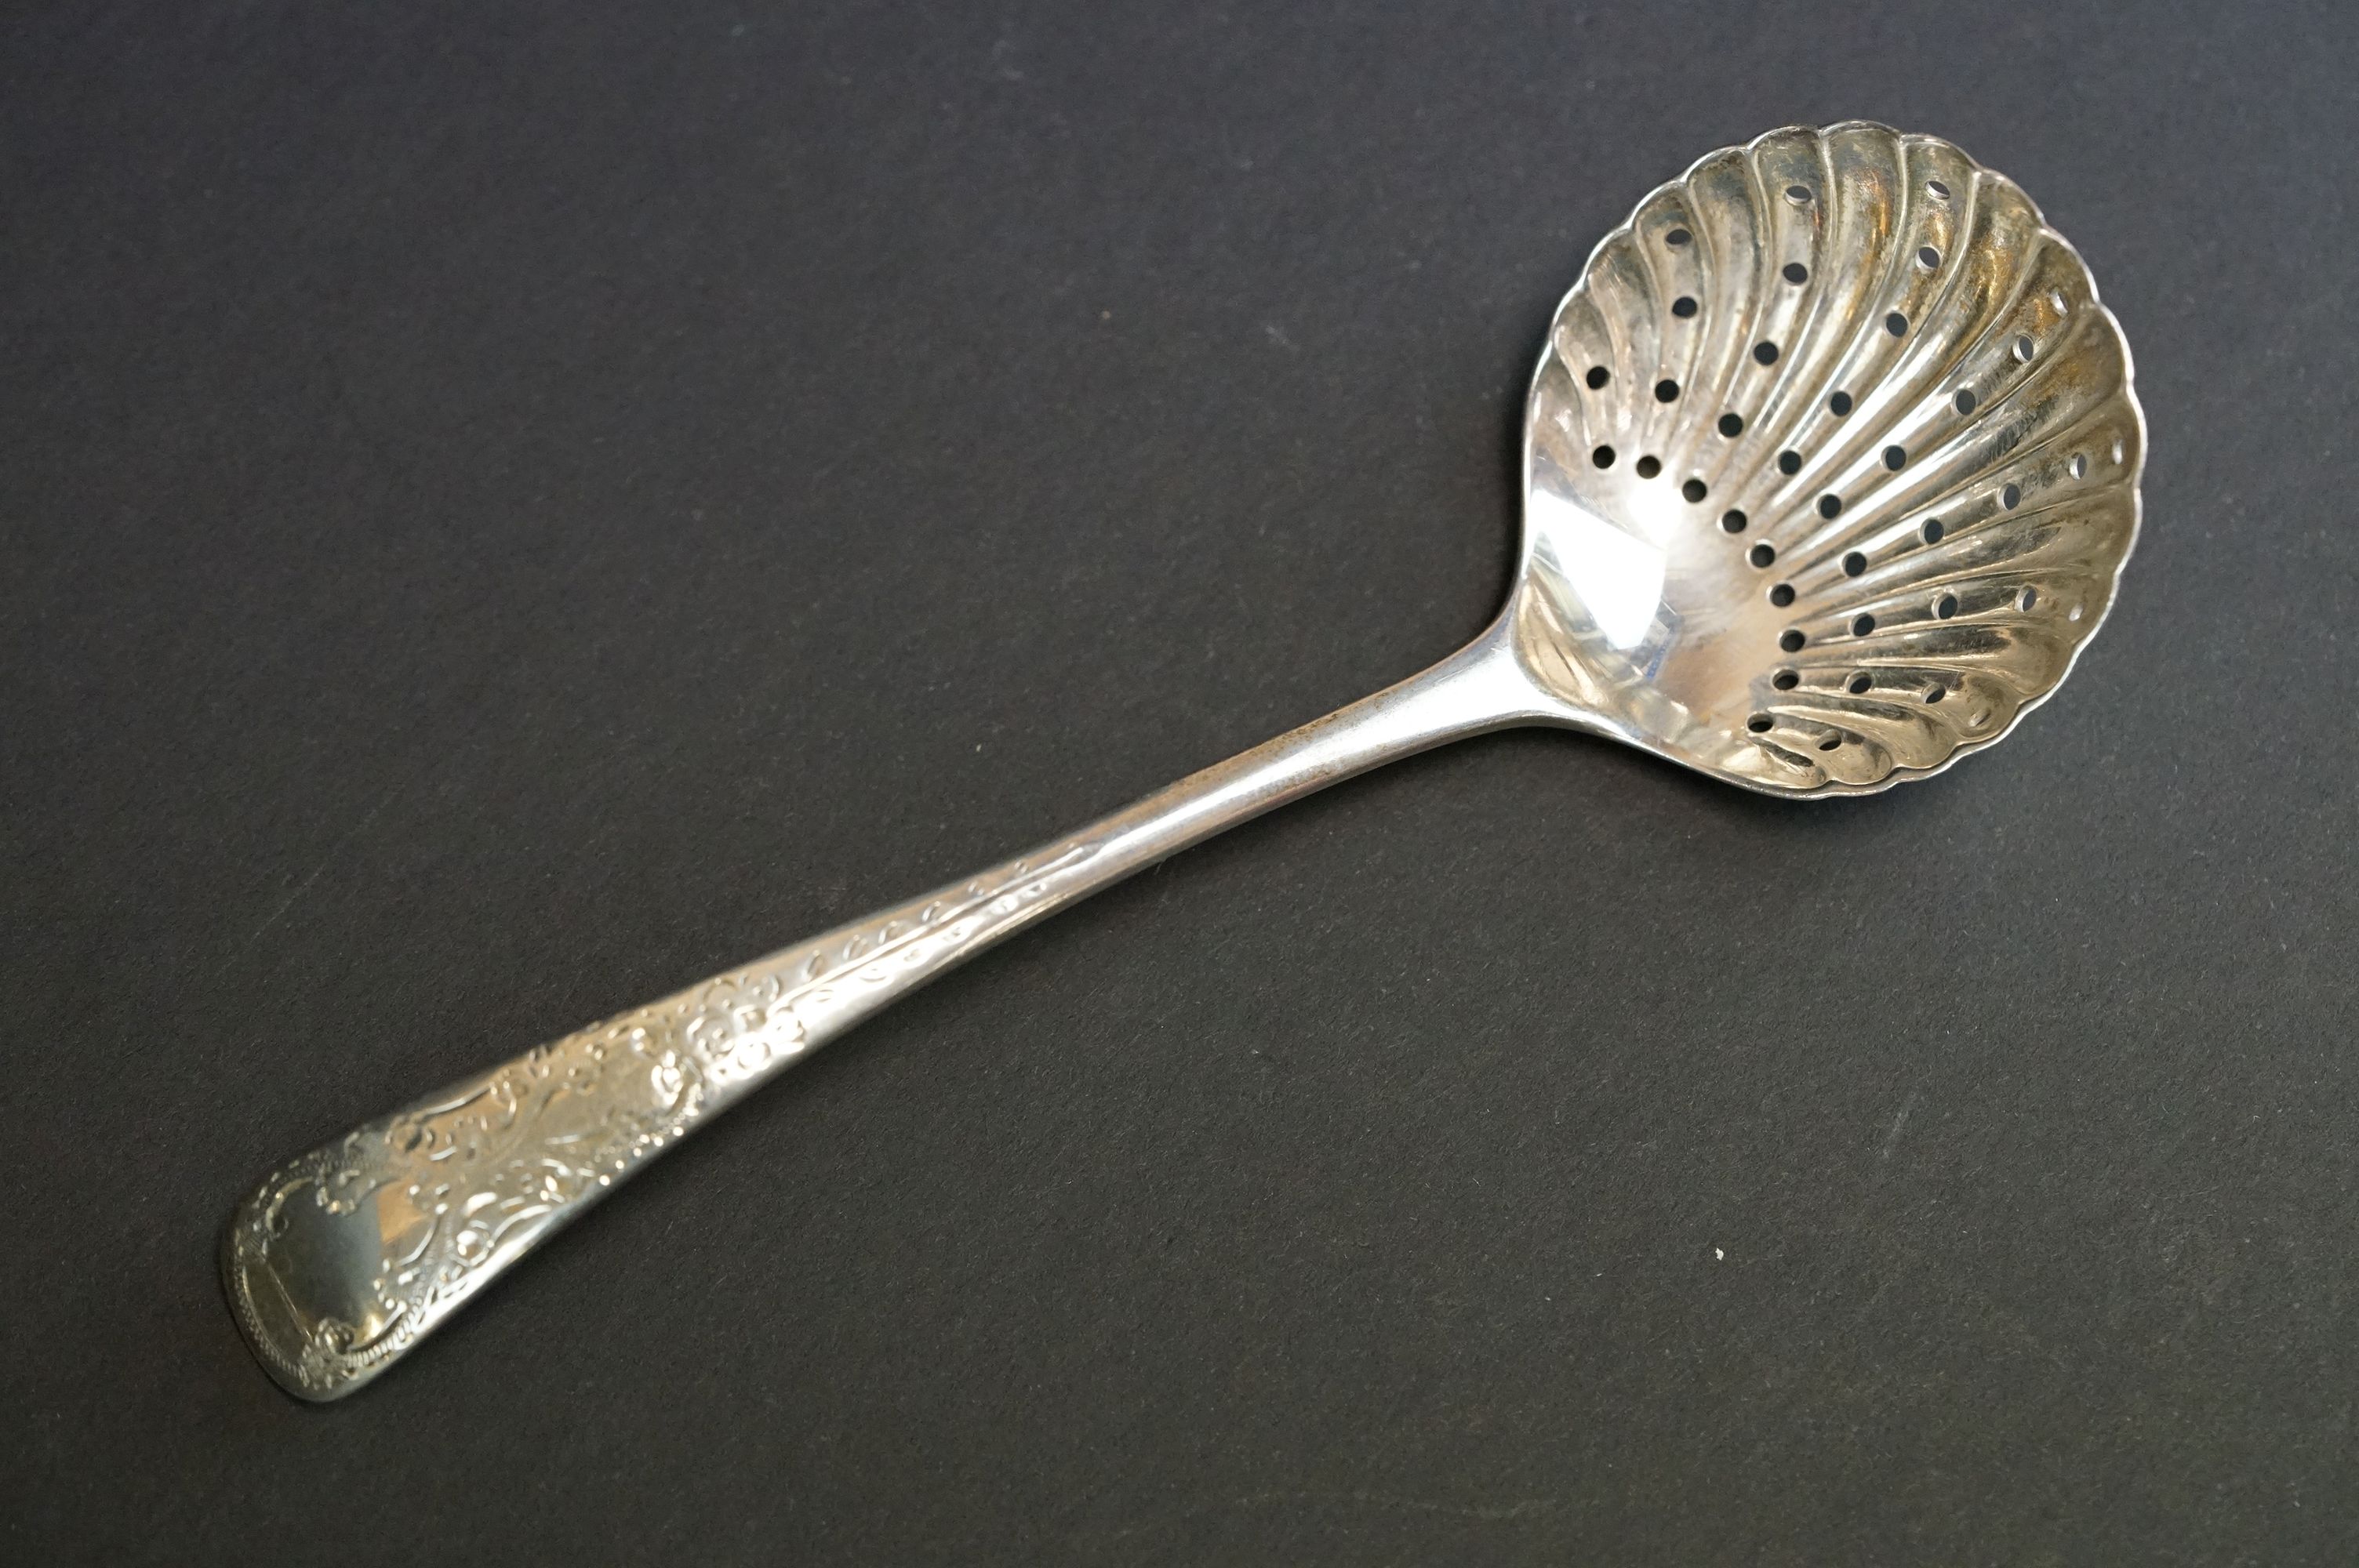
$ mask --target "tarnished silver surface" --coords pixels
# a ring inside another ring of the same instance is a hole
[[[271,1376],[299,1397],[331,1400],[372,1379],[526,1252],[703,1120],[870,1013],[1022,926],[1225,827],[1367,768],[1466,734],[1526,723],[1603,733],[1736,784],[1799,798],[1866,793],[1933,773],[1999,738],[2056,687],[2104,617],[2136,531],[2143,430],[2125,344],[2079,258],[2015,186],[1942,141],[1854,124],[1779,131],[1702,159],[1603,242],[1556,316],[1527,404],[1525,541],[1517,580],[1500,616],[1469,646],[1420,676],[1202,773],[1035,853],[537,1049],[282,1164],[237,1207],[222,1250],[234,1314]]]

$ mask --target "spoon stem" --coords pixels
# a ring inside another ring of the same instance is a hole
[[[539,1047],[285,1162],[239,1205],[223,1243],[223,1277],[235,1316],[266,1370],[288,1391],[312,1401],[338,1399],[374,1379],[508,1267],[705,1120],[883,1007],[1031,924],[1220,831],[1375,766],[1472,734],[1544,719],[1560,708],[1525,673],[1506,616],[1465,648],[1419,675],[1181,781],[1081,830],[1015,860]]]

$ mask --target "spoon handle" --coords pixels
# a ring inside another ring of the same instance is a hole
[[[1467,734],[1549,717],[1554,709],[1524,672],[1504,620],[1462,651],[1420,675],[1183,781],[1049,846],[537,1048],[282,1163],[236,1207],[222,1246],[222,1269],[235,1317],[268,1373],[288,1392],[311,1401],[338,1399],[375,1378],[520,1258],[711,1117],[873,1012],[1028,925],[1220,830],[1378,764]]]

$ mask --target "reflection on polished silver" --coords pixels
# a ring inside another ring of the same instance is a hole
[[[333,1400],[374,1378],[520,1257],[708,1118],[874,1011],[1010,934],[1221,829],[1374,766],[1456,738],[1517,724],[1550,724],[1611,737],[1743,787],[1804,799],[1867,793],[1934,773],[1999,739],[2060,683],[2104,616],[2136,532],[2143,432],[2125,344],[2081,261],[2017,187],[1940,140],[1854,124],[1779,131],[1703,158],[1603,242],[1555,317],[1528,397],[1521,568],[1501,615],[1473,643],[1424,674],[1201,773],[1038,851],[530,1052],[281,1165],[237,1208],[222,1261],[235,1315],[272,1377],[301,1398]]]

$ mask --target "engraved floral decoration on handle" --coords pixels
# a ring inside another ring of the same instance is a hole
[[[807,1052],[1019,924],[1097,849],[1083,839],[1014,861],[992,873],[789,949],[541,1046],[293,1159],[277,1170],[234,1211],[221,1249],[225,1286],[239,1323],[274,1379],[299,1398],[332,1400],[367,1381],[515,1260],[593,1205],[634,1169]]]

